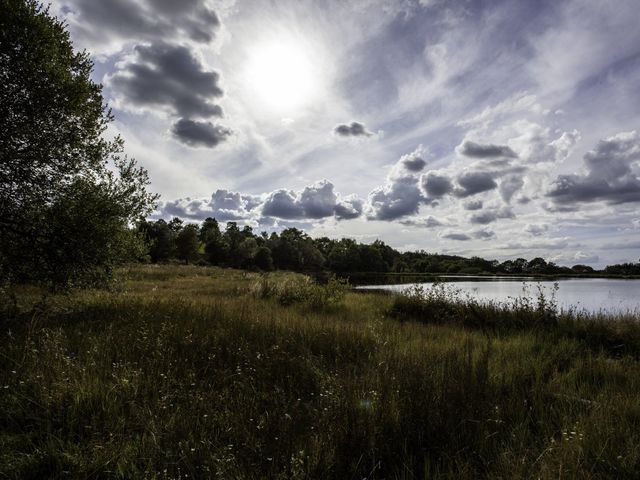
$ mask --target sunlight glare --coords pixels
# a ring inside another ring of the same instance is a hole
[[[280,113],[296,111],[309,102],[317,95],[317,85],[310,56],[302,47],[292,42],[275,42],[265,45],[256,47],[251,50],[246,73],[246,81],[257,98],[271,109]]]

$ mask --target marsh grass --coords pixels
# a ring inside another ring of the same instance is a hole
[[[278,279],[273,278],[271,274],[262,274],[258,280],[253,284],[251,290],[255,297],[263,299],[274,298],[283,306],[302,304],[315,311],[323,311],[341,304],[345,297],[349,287],[347,281],[331,276],[323,283],[317,283],[310,278],[299,275],[291,275],[290,278]]]
[[[89,291],[50,299],[48,309],[30,309],[37,292],[22,292],[19,314],[4,317],[0,349],[0,478],[337,478],[637,478],[640,467],[640,365],[637,354],[640,341],[636,319],[562,317],[523,326],[530,313],[514,321],[495,305],[474,313],[448,303],[446,297],[426,301],[431,305],[407,308],[403,298],[372,293],[349,293],[329,308],[314,309],[305,301],[282,304],[259,274],[213,268],[148,266],[132,268],[120,292]],[[306,282],[293,274],[279,273],[265,279],[276,284]]]

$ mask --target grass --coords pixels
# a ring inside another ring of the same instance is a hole
[[[612,319],[554,315],[552,306],[515,309],[465,304],[447,296],[403,298],[373,293],[356,293],[306,292],[292,302],[282,302],[279,285],[290,284],[293,291],[306,281],[295,274],[275,273],[266,279],[258,274],[204,267],[148,266],[132,268],[116,292],[88,291],[49,299],[49,309],[32,308],[37,292],[26,289],[20,297],[20,314],[3,318],[0,339],[0,478],[181,478],[281,479],[548,478],[640,478],[640,327],[634,318]]]

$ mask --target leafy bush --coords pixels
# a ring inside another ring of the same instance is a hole
[[[274,280],[269,274],[263,274],[260,278],[252,287],[252,294],[257,298],[276,298],[279,304],[286,306],[296,304],[304,304],[310,308],[317,310],[325,309],[340,304],[343,300],[348,289],[348,283],[344,280],[331,276],[325,284],[321,285],[314,282],[308,277],[294,277],[279,281]]]

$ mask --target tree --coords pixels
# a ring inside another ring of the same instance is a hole
[[[165,220],[161,219],[155,222],[151,222],[143,221],[139,223],[138,229],[142,234],[148,245],[150,260],[153,262],[165,261],[173,256],[175,249],[175,235],[171,230]]]
[[[253,238],[250,237],[243,240],[239,245],[236,252],[237,258],[238,263],[241,268],[251,268],[253,265],[253,261],[254,257],[257,252],[258,248],[257,241]]]
[[[93,65],[87,53],[74,51],[65,26],[34,0],[0,0],[0,277],[5,283],[17,280],[34,280],[55,288],[108,279],[115,264],[139,255],[140,239],[129,227],[151,212],[157,197],[146,190],[149,184],[148,173],[122,154],[123,143],[120,137],[108,142],[102,135],[113,117],[103,102],[101,86],[89,80]]]
[[[183,226],[183,222],[180,218],[176,217],[175,217],[169,221],[167,225],[168,225],[168,227],[173,233],[177,234],[182,230]]]
[[[274,267],[270,249],[264,246],[258,248],[253,259],[255,267],[261,270],[266,271],[271,271]]]
[[[572,266],[571,269],[574,273],[582,274],[587,273],[593,273],[594,269],[590,266],[586,265],[579,264]]]
[[[526,269],[527,273],[544,273],[547,268],[547,263],[544,259],[540,257],[536,257],[528,262]]]
[[[198,231],[198,226],[194,224],[188,224],[180,229],[176,237],[176,252],[179,259],[184,260],[187,265],[198,257],[199,246]]]
[[[206,245],[209,241],[216,240],[220,239],[221,234],[218,221],[214,218],[209,217],[205,219],[200,228],[199,237],[200,241]]]

